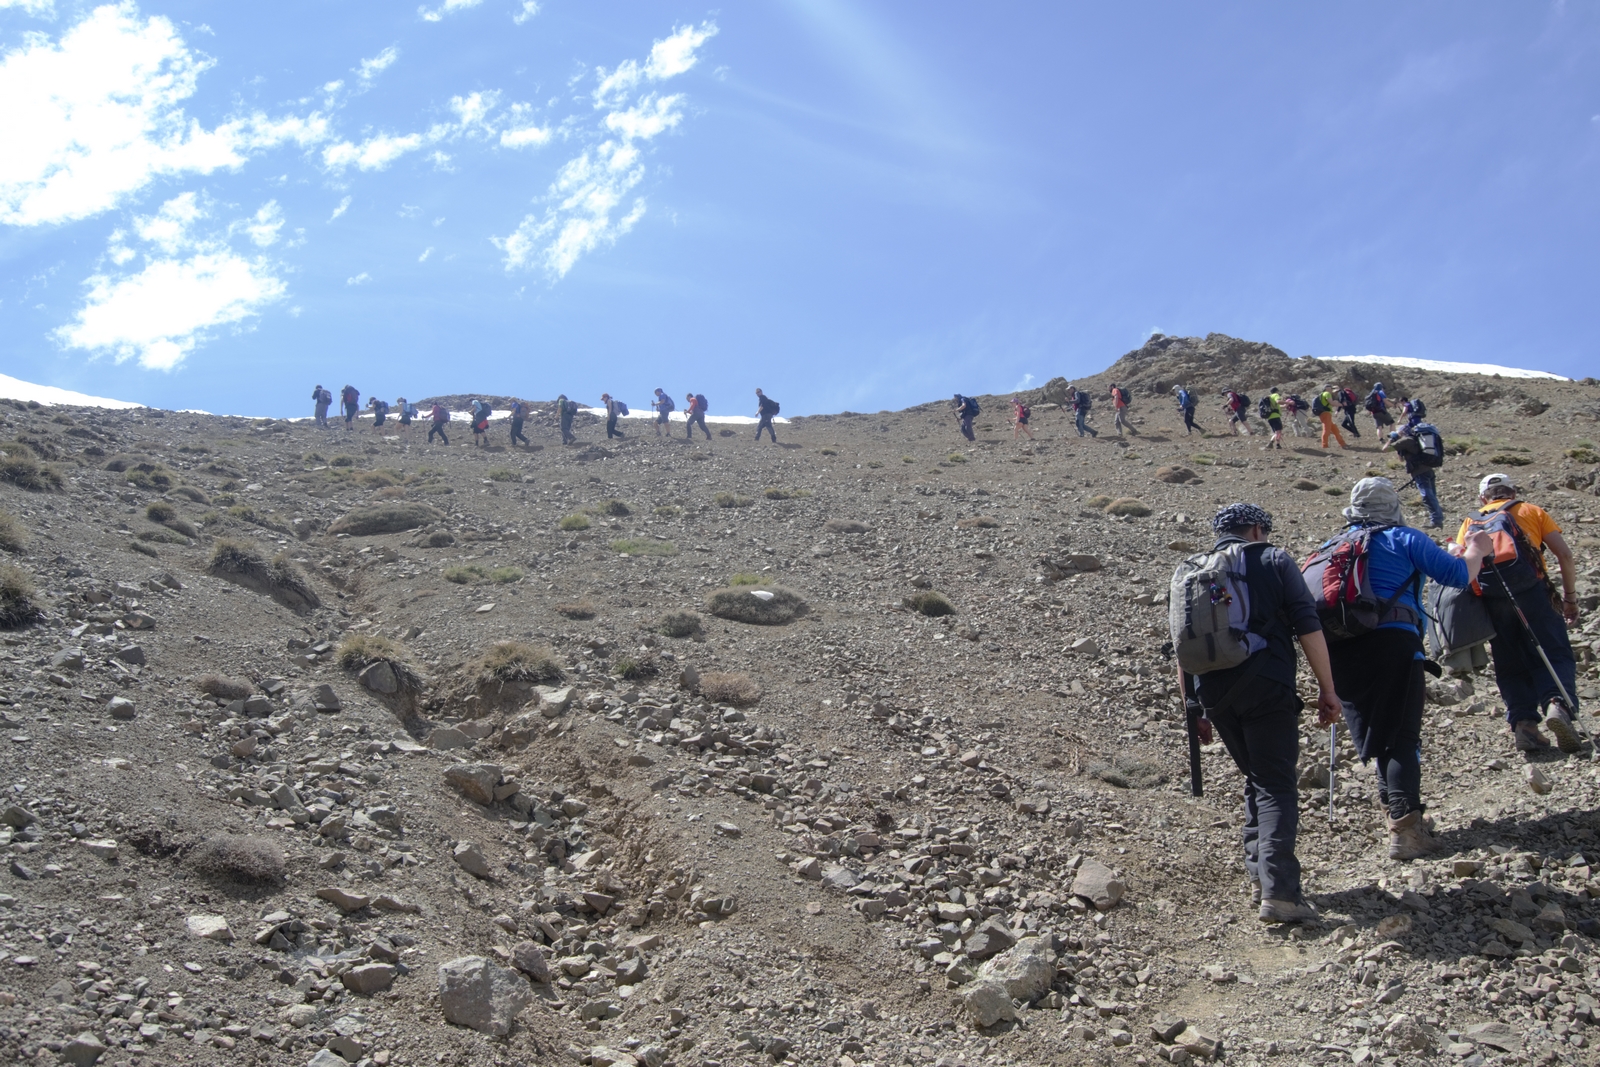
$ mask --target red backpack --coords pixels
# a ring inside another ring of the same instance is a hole
[[[1350,528],[1318,548],[1301,566],[1304,579],[1316,605],[1326,639],[1335,642],[1362,636],[1389,622],[1418,623],[1417,614],[1408,606],[1397,603],[1399,596],[1420,577],[1415,571],[1390,597],[1380,601],[1372,589],[1370,574],[1370,541],[1373,533],[1389,527],[1360,526]]]

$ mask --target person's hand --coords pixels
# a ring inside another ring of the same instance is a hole
[[[1562,606],[1562,616],[1569,627],[1577,625],[1579,619],[1578,605],[1574,596],[1564,596]]]
[[[1202,744],[1210,745],[1214,739],[1214,733],[1212,721],[1203,716],[1196,719],[1196,732],[1198,737]]]
[[[1340,721],[1343,715],[1343,708],[1342,703],[1334,690],[1330,687],[1319,687],[1319,692],[1317,704],[1319,726],[1325,727],[1330,726]]]
[[[1466,543],[1463,554],[1466,559],[1485,559],[1491,557],[1494,552],[1493,539],[1487,532],[1479,531],[1470,536]]]

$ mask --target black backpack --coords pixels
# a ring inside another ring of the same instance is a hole
[[[1412,415],[1418,419],[1422,419],[1426,417],[1426,406],[1423,400],[1420,398],[1413,398],[1410,402]]]
[[[968,418],[975,418],[981,413],[981,409],[977,401],[971,397],[965,397],[962,409],[963,414]]]
[[[1272,405],[1270,397],[1263,397],[1257,403],[1258,414],[1261,419],[1265,419],[1269,418],[1272,409]]]
[[[773,416],[779,413],[780,409],[780,404],[771,398],[763,395],[760,405],[761,412],[767,416]]]
[[[1312,403],[1311,408],[1311,414],[1320,415],[1330,410],[1323,400],[1323,394],[1317,394]]]
[[[1292,403],[1294,412],[1307,411],[1309,406],[1298,394],[1292,394],[1287,398]]]
[[[1444,464],[1445,450],[1442,434],[1433,424],[1425,422],[1419,422],[1412,427],[1411,431],[1420,449],[1419,458],[1422,464],[1431,468],[1439,468]]]
[[[1243,415],[1247,413],[1252,402],[1251,398],[1242,392],[1238,394],[1240,402],[1239,414]]]
[[[698,404],[700,414],[704,414],[708,409],[708,402],[703,394],[696,394],[695,399]]]
[[[1366,411],[1371,412],[1376,412],[1380,410],[1384,407],[1383,401],[1376,393],[1372,393],[1365,399],[1364,406]]]

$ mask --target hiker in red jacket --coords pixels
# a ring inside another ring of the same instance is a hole
[[[698,423],[708,441],[712,439],[705,421],[705,412],[707,408],[706,399],[703,394],[690,393],[686,398],[686,436],[692,440],[693,427]]]

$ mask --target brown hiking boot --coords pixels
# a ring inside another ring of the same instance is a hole
[[[1515,723],[1512,730],[1515,746],[1518,751],[1527,752],[1541,751],[1550,748],[1550,743],[1540,731],[1538,722],[1530,720],[1522,720]]]
[[[1417,859],[1436,851],[1437,843],[1425,826],[1421,811],[1412,811],[1399,820],[1389,819],[1390,834],[1388,855],[1391,860],[1408,860]]]
[[[1562,752],[1569,754],[1580,752],[1583,746],[1582,739],[1574,726],[1570,712],[1559,699],[1552,700],[1548,708],[1548,715],[1544,724],[1555,738],[1558,746]]]

